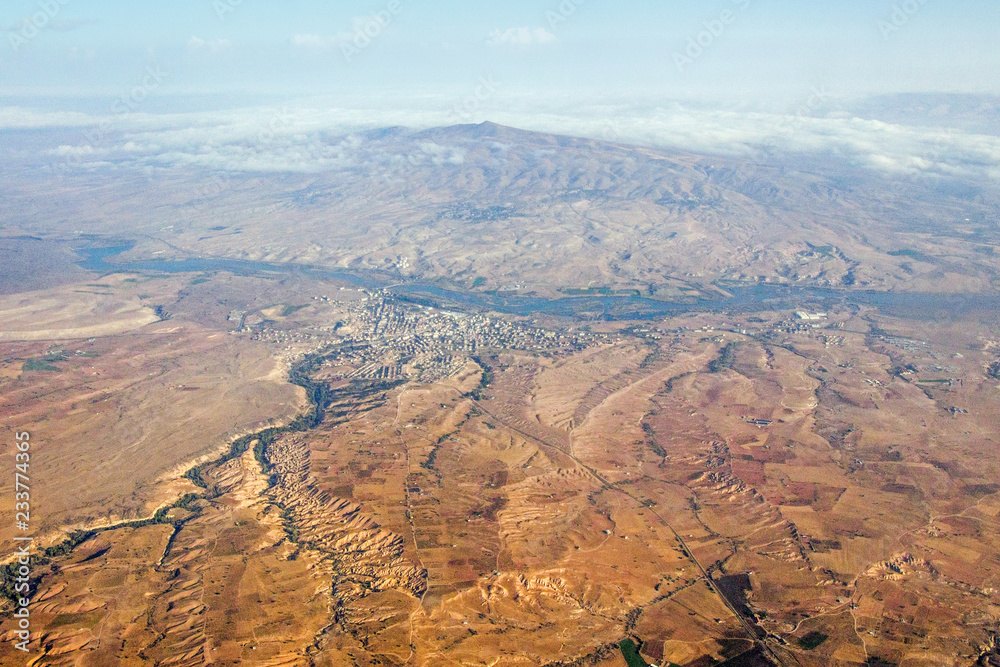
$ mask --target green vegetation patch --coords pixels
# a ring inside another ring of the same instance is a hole
[[[493,375],[489,366],[479,357],[473,357],[473,361],[482,368],[482,373],[479,385],[467,396],[477,400],[482,400],[485,396],[486,390],[493,380]]]
[[[911,249],[901,249],[903,250],[889,251],[887,254],[894,257],[907,257],[922,262],[931,264],[935,263],[935,258],[925,254],[926,253]]]
[[[48,628],[55,628],[69,626],[75,626],[85,628],[94,628],[101,620],[104,616],[104,610],[96,610],[91,612],[79,613],[69,613],[59,614],[52,619],[47,625]]]
[[[814,246],[810,245],[811,252],[821,255],[829,256],[833,256],[835,248],[829,245],[823,246]]]
[[[642,297],[642,290],[634,288],[614,289],[607,286],[601,286],[599,287],[577,288],[563,288],[559,291],[569,296],[611,296]]]
[[[648,663],[639,655],[639,648],[632,639],[625,639],[618,643],[624,658],[629,667],[649,667]]]
[[[307,305],[301,305],[295,306],[285,305],[281,312],[281,317],[287,317],[307,307]]]
[[[823,644],[828,639],[828,635],[815,631],[807,634],[798,640],[799,645],[806,650],[812,650]]]
[[[719,373],[726,369],[731,369],[735,361],[735,355],[740,343],[732,342],[722,348],[718,357],[708,364],[708,371],[711,373]]]
[[[486,278],[481,276],[475,279],[472,285],[473,288],[477,288],[485,284],[486,282]]]
[[[602,286],[598,287],[576,288],[565,288],[560,291],[571,296],[589,296],[593,295],[610,296],[615,293],[609,286]]]
[[[25,361],[23,367],[23,371],[35,371],[56,372],[60,371],[60,369],[44,360],[36,359],[30,359]]]
[[[97,533],[96,531],[80,530],[72,533],[62,543],[46,548],[43,553],[45,558],[56,558],[65,555],[81,544],[94,537]]]

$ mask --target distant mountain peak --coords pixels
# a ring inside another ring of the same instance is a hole
[[[538,144],[551,144],[557,141],[555,136],[547,133],[520,129],[489,121],[475,124],[461,124],[427,130],[423,134],[430,137],[475,140],[493,140],[508,143],[517,143],[526,142]]]
[[[494,137],[498,137],[516,132],[528,133],[526,131],[522,131],[495,123],[491,121],[486,121],[476,124],[459,124],[445,129],[453,131],[462,135],[479,138]]]
[[[485,121],[473,126],[482,133],[495,133],[503,131],[507,131],[515,129],[490,121]]]

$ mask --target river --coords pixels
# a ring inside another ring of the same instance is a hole
[[[684,301],[668,301],[639,296],[576,296],[551,299],[508,293],[503,294],[455,290],[420,282],[400,283],[399,279],[374,272],[353,271],[295,264],[278,264],[256,261],[219,258],[189,258],[175,261],[157,260],[108,261],[133,247],[129,244],[120,246],[75,249],[84,258],[77,264],[83,269],[102,274],[119,272],[176,273],[225,271],[240,275],[297,275],[308,278],[340,280],[359,287],[388,289],[404,299],[435,306],[489,310],[523,316],[544,315],[563,317],[616,320],[639,320],[660,318],[690,312],[716,312],[747,313],[790,309],[827,310],[839,305],[871,306],[891,315],[915,319],[949,318],[975,312],[1000,313],[1000,294],[976,294],[972,295],[768,285],[720,285],[730,296]]]

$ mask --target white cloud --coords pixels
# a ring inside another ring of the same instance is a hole
[[[9,129],[33,129],[67,127],[82,127],[94,125],[99,122],[99,118],[87,114],[75,112],[44,112],[18,107],[0,107],[0,130]]]
[[[29,111],[23,108],[0,108],[0,129],[98,126],[103,122],[113,123],[115,134],[100,145],[99,154],[87,155],[86,130],[81,129],[76,143],[61,137],[50,152],[54,159],[70,156],[166,167],[198,166],[233,171],[316,171],[344,169],[356,164],[461,164],[465,156],[461,145],[440,147],[431,143],[415,147],[411,155],[390,157],[350,135],[355,131],[400,125],[420,129],[450,124],[449,110],[455,101],[449,97],[408,104],[392,102],[337,106],[338,101],[325,100],[291,107],[239,109],[219,112],[160,115],[139,112],[123,117]],[[779,160],[782,155],[829,156],[893,175],[932,174],[941,176],[1000,180],[1000,137],[939,127],[896,124],[836,114],[820,117],[773,113],[698,109],[678,104],[660,107],[576,105],[544,109],[536,102],[503,104],[504,111],[491,113],[489,120],[518,128],[705,154],[760,156],[764,150]]]
[[[192,53],[200,53],[204,52],[213,53],[220,53],[225,52],[231,49],[232,45],[231,41],[226,39],[221,39],[207,40],[193,35],[187,42],[187,50]]]
[[[430,142],[422,142],[419,149],[430,159],[431,163],[437,166],[449,165],[458,166],[464,164],[467,151],[463,148],[458,147],[444,146]]]
[[[89,145],[78,146],[62,145],[50,153],[57,156],[66,157],[76,157],[89,156],[95,154],[95,149]]]
[[[319,49],[326,48],[332,45],[333,39],[316,34],[299,34],[292,37],[291,42],[293,46],[306,48]]]
[[[491,46],[522,46],[550,44],[557,41],[556,35],[544,28],[517,27],[504,30],[493,30],[486,42]]]
[[[307,33],[294,35],[291,39],[291,44],[296,47],[319,50],[333,48],[354,43],[358,48],[379,36],[391,25],[393,18],[391,14],[378,15],[378,14],[356,16],[352,20],[352,31],[344,31],[331,35],[323,35],[315,33]]]

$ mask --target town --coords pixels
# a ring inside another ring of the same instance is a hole
[[[293,331],[268,320],[243,328],[253,339],[284,345],[282,360],[290,364],[306,355],[324,350],[324,365],[330,368],[332,377],[389,380],[411,378],[423,382],[432,382],[452,376],[463,368],[473,356],[489,351],[515,350],[545,354],[561,354],[579,351],[600,343],[613,343],[622,337],[579,330],[561,333],[481,314],[469,314],[401,301],[389,291],[372,291],[364,300],[347,302],[328,300],[334,308],[342,309],[347,316],[337,323],[306,330],[298,327]]]

